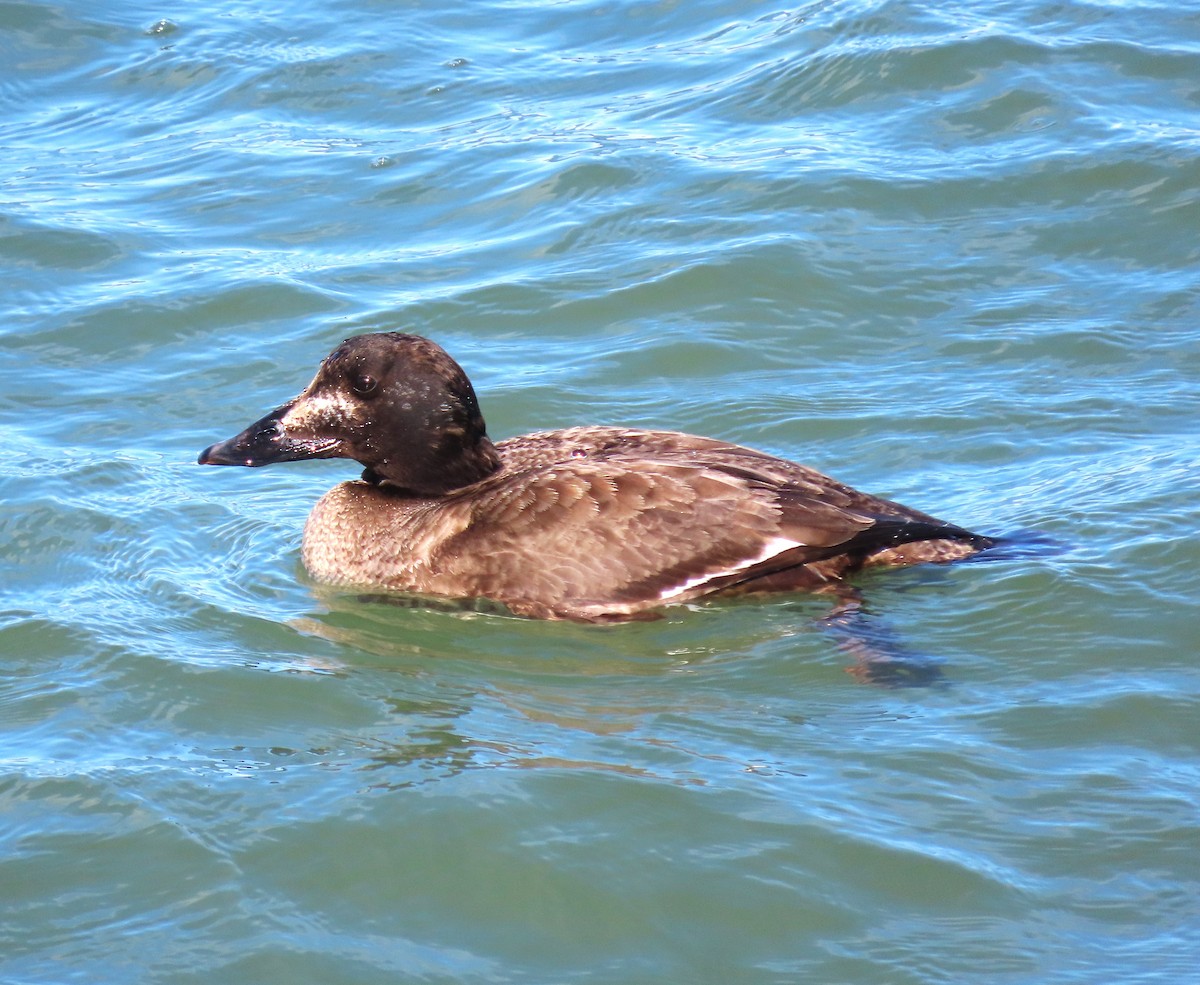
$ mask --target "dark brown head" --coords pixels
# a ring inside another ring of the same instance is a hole
[[[312,382],[298,397],[262,418],[234,437],[205,449],[198,458],[199,464],[259,466],[276,462],[343,457],[365,465],[364,479],[379,480],[419,495],[439,495],[483,479],[500,467],[499,458],[490,440],[471,384],[462,369],[440,346],[420,336],[390,332],[357,336],[346,340],[324,360]]]

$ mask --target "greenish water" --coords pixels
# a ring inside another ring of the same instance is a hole
[[[1200,672],[1197,668],[1197,424],[1200,401],[1200,17],[1194,4],[1046,3],[956,6],[866,1],[783,7],[754,3],[202,3],[158,9],[70,1],[0,5],[0,415],[0,981],[6,983],[880,983],[1186,983],[1200,966]],[[429,333],[468,369],[494,436],[590,422],[676,427],[763,447],[976,530],[1030,545],[990,562],[886,573],[864,581],[873,629],[893,647],[939,662],[938,684],[897,690],[857,682],[843,641],[817,626],[822,604],[801,597],[695,606],[649,624],[591,627],[385,605],[315,587],[298,566],[299,529],[316,497],[355,469],[327,462],[258,471],[199,469],[195,454],[295,393],[343,336],[377,328]]]

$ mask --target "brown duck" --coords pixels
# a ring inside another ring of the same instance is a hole
[[[361,480],[341,483],[322,496],[306,522],[303,563],[319,582],[445,597],[495,600],[519,615],[592,621],[644,618],[660,607],[723,593],[755,591],[820,591],[855,597],[845,577],[865,567],[962,559],[992,545],[992,540],[887,500],[861,493],[805,466],[726,442],[677,432],[593,426],[538,433],[491,442],[471,384],[460,366],[432,340],[393,331],[348,338],[327,357],[305,391],[234,437],[203,450],[199,464],[256,466],[303,459],[349,458],[366,467]]]

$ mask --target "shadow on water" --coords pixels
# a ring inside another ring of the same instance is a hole
[[[940,661],[914,652],[900,641],[893,629],[874,615],[859,607],[839,607],[834,612],[817,620],[816,625],[833,638],[840,650],[852,658],[853,663],[845,670],[862,683],[889,688],[948,686]]]
[[[862,682],[888,688],[949,686],[940,661],[912,651],[888,622],[865,607],[862,594],[856,590],[814,623],[835,640],[839,648],[854,659],[847,671]],[[953,562],[953,566],[1049,557],[1064,553],[1068,549],[1065,543],[1039,531],[1023,530],[996,539],[993,545],[971,557]]]

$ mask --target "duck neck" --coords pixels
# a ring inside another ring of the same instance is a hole
[[[484,434],[469,448],[458,448],[452,458],[448,456],[438,474],[440,489],[438,494],[444,494],[480,482],[499,471],[502,465],[500,454],[491,440]]]
[[[393,460],[371,465],[363,472],[363,480],[372,484],[384,483],[409,495],[425,498],[440,497],[482,481],[500,470],[502,463],[499,451],[484,433],[478,436],[469,444],[464,444],[460,435],[456,441],[446,437],[432,453],[422,456],[402,455]]]

